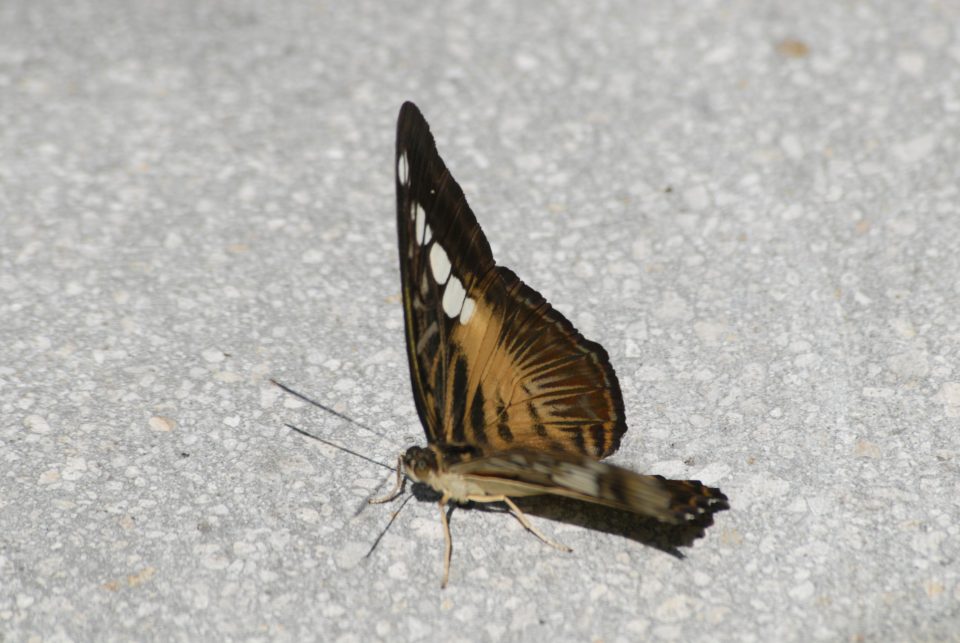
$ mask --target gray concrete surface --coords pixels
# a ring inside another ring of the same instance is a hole
[[[0,5],[0,635],[3,641],[218,639],[367,641],[372,640],[956,640],[960,615],[960,251],[960,4],[953,2],[544,2],[254,3],[7,0]],[[363,557],[396,506],[366,507],[365,499],[390,484],[386,470],[287,431],[288,421],[384,462],[422,439],[403,354],[392,184],[394,119],[405,98],[420,104],[498,256],[610,352],[623,386],[630,429],[613,461],[638,470],[702,479],[725,490],[733,507],[680,559],[618,533],[568,504],[535,522],[575,552],[549,550],[500,511],[457,510],[452,519],[455,548],[450,588],[440,591],[442,538],[435,504],[411,501],[371,557]],[[273,376],[370,426],[367,432],[279,392]]]

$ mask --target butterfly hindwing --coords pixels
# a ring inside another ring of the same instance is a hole
[[[446,424],[450,441],[482,445],[489,452],[520,448],[603,457],[615,451],[625,430],[622,400],[616,379],[605,352],[599,345],[585,340],[563,316],[506,268],[499,267],[478,287],[475,320],[454,328],[452,339],[467,360],[466,403],[462,421],[458,413]]]
[[[440,158],[425,120],[413,103],[401,107],[397,138],[397,190],[400,257],[408,357],[417,408],[430,443],[470,444],[489,452],[523,448],[599,457],[613,453],[626,429],[621,392],[605,351],[579,334],[570,322],[506,268],[495,266],[490,247],[460,189]]]
[[[694,480],[670,480],[654,475],[642,475],[621,467],[594,460],[588,456],[549,453],[529,450],[517,450],[488,456],[462,458],[450,466],[450,471],[482,485],[493,492],[515,497],[544,494],[559,495],[648,516],[668,524],[696,524],[703,528],[712,524],[712,513],[728,508],[727,498],[722,492]]]

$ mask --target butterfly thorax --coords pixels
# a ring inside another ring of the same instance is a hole
[[[431,444],[426,447],[412,446],[403,454],[402,461],[405,474],[414,482],[422,483],[447,496],[454,501],[467,502],[469,495],[484,495],[484,488],[464,476],[450,471],[449,465],[469,460],[475,454],[476,448],[468,446],[451,446]]]

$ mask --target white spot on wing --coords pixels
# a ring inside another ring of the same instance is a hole
[[[397,169],[400,182],[405,185],[408,183],[409,171],[408,161],[406,151],[403,151],[397,161],[398,165]]]
[[[442,303],[443,310],[448,316],[453,317],[459,314],[462,307],[465,295],[465,291],[459,279],[455,276],[451,276],[445,288]]]
[[[464,325],[468,323],[475,310],[475,300],[467,296],[464,301],[460,314],[460,323]]]
[[[451,265],[448,256],[443,248],[436,242],[431,249],[430,254],[430,263],[432,272],[435,280],[439,283],[444,283],[447,279],[451,270]]]
[[[425,245],[431,240],[432,236],[432,229],[428,223],[425,227],[425,234],[423,239],[421,245]]]
[[[415,204],[414,206],[414,210],[416,218],[415,225],[415,237],[418,243],[422,245],[423,235],[426,223],[426,215],[424,211]]]

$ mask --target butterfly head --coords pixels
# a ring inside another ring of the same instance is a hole
[[[434,449],[429,447],[425,448],[417,446],[412,446],[405,453],[402,459],[406,474],[415,482],[427,482],[432,473],[436,473],[439,467],[437,454]]]

